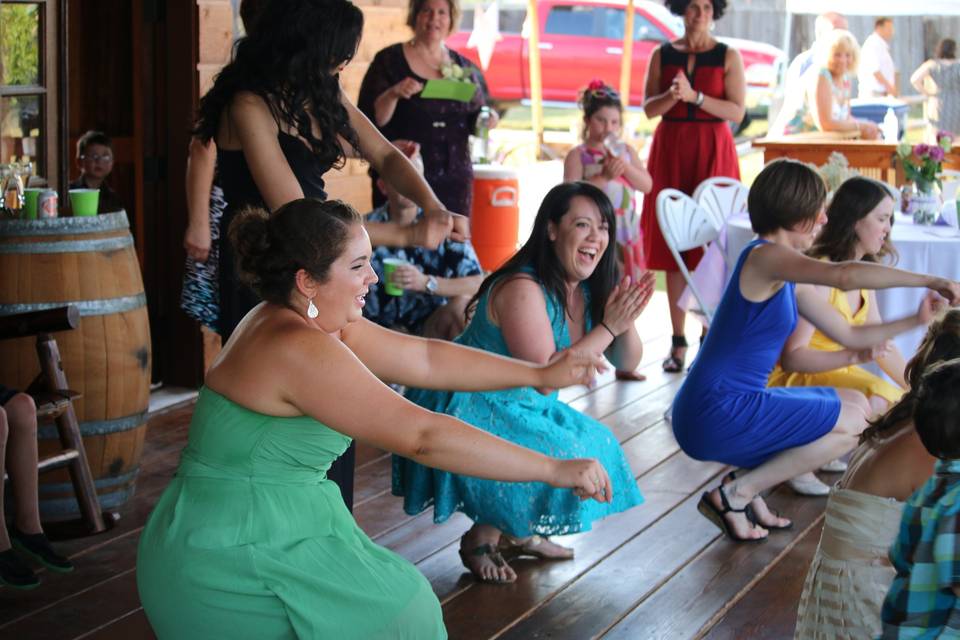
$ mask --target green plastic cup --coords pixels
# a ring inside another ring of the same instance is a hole
[[[24,206],[22,218],[26,219],[37,219],[38,215],[38,202],[39,194],[46,189],[38,188],[28,188],[24,190]]]
[[[69,196],[73,215],[77,217],[96,216],[98,212],[99,196],[99,189],[69,189]]]
[[[400,265],[408,264],[406,261],[394,258],[388,258],[383,260],[384,279],[383,284],[385,293],[392,296],[402,296],[404,292],[403,288],[394,283],[392,279],[397,267]]]

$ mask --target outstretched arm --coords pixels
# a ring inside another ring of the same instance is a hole
[[[342,339],[373,374],[384,380],[420,388],[465,391],[493,390],[527,386],[548,386],[563,387],[575,384],[588,384],[593,378],[597,366],[603,367],[600,355],[570,353],[565,359],[553,361],[550,365],[529,362],[506,357],[443,340],[427,339],[391,331],[364,319],[353,323],[342,331]]]
[[[429,466],[476,477],[515,482],[540,481],[559,487],[571,487],[581,496],[608,502],[612,495],[612,487],[603,466],[594,460],[557,460],[500,439],[450,416],[428,411],[406,400],[381,383],[361,362],[348,346],[331,336],[318,336],[316,331],[302,331],[295,341],[296,348],[284,349],[282,370],[287,372],[282,381],[285,400],[299,411],[344,434]],[[397,344],[377,345],[386,352]]]

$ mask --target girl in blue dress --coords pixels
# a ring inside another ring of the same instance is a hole
[[[395,456],[393,493],[403,496],[406,513],[414,515],[433,505],[435,522],[443,522],[459,509],[476,523],[460,542],[463,562],[481,581],[512,582],[517,577],[500,553],[501,547],[542,558],[569,559],[573,552],[541,536],[571,534],[591,529],[591,522],[642,503],[642,498],[616,437],[603,425],[560,402],[554,390],[529,387],[506,391],[466,392],[409,391],[406,397],[426,408],[451,415],[509,441],[559,458],[596,457],[606,467],[616,491],[611,502],[591,504],[568,496],[544,484],[512,485],[438,470]],[[472,302],[473,320],[456,342],[537,363],[546,363],[567,348],[604,353],[617,369],[633,370],[641,360],[642,344],[633,324],[653,293],[653,277],[648,275],[633,284],[628,276],[616,285],[614,210],[604,192],[587,182],[556,185],[546,196],[537,215],[530,238],[512,259],[486,279]]]
[[[674,402],[672,429],[682,449],[694,459],[718,461],[749,470],[739,475],[729,474],[722,485],[703,495],[697,508],[735,541],[757,541],[767,537],[769,530],[789,528],[792,522],[770,512],[759,493],[801,473],[811,471],[854,448],[871,408],[860,391],[818,387],[796,388],[766,388],[767,380],[800,315],[837,343],[852,349],[867,349],[918,323],[917,315],[881,325],[852,326],[816,295],[813,284],[845,290],[903,287],[927,287],[943,295],[952,304],[960,300],[960,285],[944,278],[913,273],[863,261],[826,262],[804,256],[824,221],[825,186],[817,173],[800,162],[779,159],[767,165],[754,182],[748,200],[752,228],[759,236],[742,251],[704,344]]]

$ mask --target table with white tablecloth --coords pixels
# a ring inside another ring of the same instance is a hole
[[[897,268],[960,280],[960,230],[950,226],[930,226],[914,225],[910,217],[897,212],[891,235],[892,242],[899,254]],[[876,293],[881,318],[893,320],[915,313],[926,290],[917,288],[880,289]],[[726,251],[729,263],[733,264],[741,251],[755,236],[746,216],[737,216],[728,221]],[[894,341],[907,360],[912,356],[924,336],[925,328],[917,328],[897,336]]]

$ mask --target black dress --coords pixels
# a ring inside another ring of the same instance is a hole
[[[220,334],[225,343],[240,321],[260,300],[253,291],[239,281],[237,275],[234,251],[227,234],[231,222],[239,212],[250,206],[261,207],[268,210],[250,171],[242,150],[225,150],[218,147],[217,158],[217,176],[227,204],[222,217],[219,275],[220,305]],[[284,132],[278,132],[278,141],[288,164],[298,181],[305,197],[326,199],[323,176],[332,166],[319,164],[315,156],[302,140]],[[348,450],[335,461],[326,475],[339,486],[347,507],[352,510],[353,494],[353,478],[355,462],[355,447],[352,443]]]
[[[409,99],[399,99],[393,116],[387,124],[379,128],[387,140],[407,139],[419,142],[424,163],[424,176],[444,206],[455,213],[470,215],[472,202],[473,173],[469,150],[469,135],[473,132],[479,111],[488,101],[488,92],[481,72],[473,63],[455,51],[449,50],[451,61],[464,69],[479,88],[469,103],[451,100],[424,99],[417,95]],[[378,52],[366,72],[360,90],[358,106],[375,124],[374,102],[379,95],[408,76],[425,83],[426,79],[414,74],[403,53],[403,44],[397,43]],[[371,169],[373,201],[376,208],[386,200],[376,186],[377,175]]]

